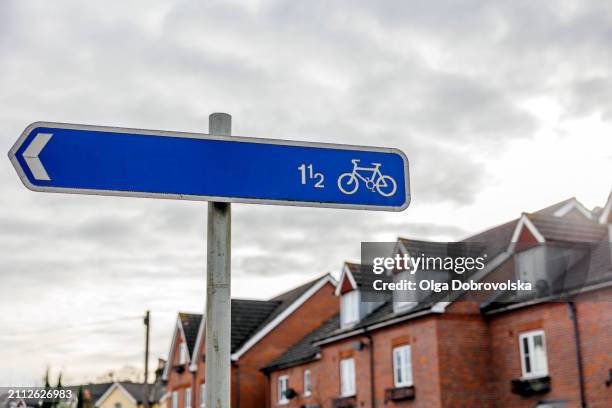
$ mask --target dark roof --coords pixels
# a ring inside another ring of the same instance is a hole
[[[258,300],[232,299],[231,304],[231,353],[237,351],[257,330],[279,306],[280,302],[274,301]]]
[[[294,365],[314,360],[321,349],[312,343],[319,338],[325,337],[339,326],[339,314],[337,314],[331,318],[290,347],[287,351],[282,354],[267,365],[263,370],[271,370],[288,367]]]
[[[575,199],[570,198],[527,215],[547,240],[562,242],[570,241],[592,243],[603,239],[589,256],[576,263],[574,267],[589,275],[589,281],[608,279],[612,280],[610,237],[605,240],[607,227],[595,224],[592,220],[553,216],[556,211]],[[320,351],[320,346],[315,345],[319,341],[393,319],[416,314],[429,309],[440,300],[448,300],[448,294],[432,292],[432,295],[408,311],[394,312],[392,300],[386,301],[355,325],[344,329],[340,328],[339,315],[335,316],[297,342],[284,353],[265,367],[264,370],[271,370],[283,368],[313,360]],[[446,256],[487,253],[489,260],[505,251],[510,243],[519,219],[517,218],[468,237],[457,243],[445,243],[399,238],[399,240],[409,252],[431,256]],[[358,287],[371,287],[373,274],[359,264],[346,263]]]
[[[360,264],[346,262],[345,265],[349,270],[354,279],[356,284],[358,288],[372,288],[373,281],[379,278],[369,270],[367,266],[363,266]]]
[[[561,201],[533,212],[542,215],[548,215],[553,216],[555,212],[563,207],[573,201],[577,201],[575,197],[571,197],[569,198]]]
[[[400,242],[413,256],[423,254],[427,256],[478,256],[478,254],[486,253],[490,261],[507,249],[510,243],[519,218],[510,221],[486,230],[455,243],[437,242],[399,238]],[[570,242],[591,243],[596,242],[606,236],[607,228],[586,218],[581,219],[553,216],[556,211],[575,199],[570,198],[527,215],[530,219],[547,240],[558,242]],[[388,300],[354,326],[347,328],[340,328],[339,322],[335,328],[326,332],[319,340],[387,321],[393,319],[418,313],[430,308],[439,301],[450,300],[448,293],[441,292],[432,294],[410,310],[398,312],[393,311],[393,300]],[[366,269],[357,264],[348,264],[359,287],[371,287],[373,274],[365,273]],[[595,265],[598,258],[591,256],[591,264]],[[599,250],[599,254],[609,254],[604,250]],[[591,268],[590,274],[594,274],[596,269]]]
[[[232,301],[232,343],[231,351],[235,352],[255,334],[282,313],[299,298],[317,283],[331,275],[325,274],[321,276],[286,292],[284,292],[266,301],[234,299]],[[238,309],[234,312],[235,304]]]
[[[485,251],[491,259],[506,250],[511,240],[519,219],[518,218],[468,237],[463,240],[463,242],[470,242],[482,244],[486,246]]]
[[[241,348],[249,339],[284,311],[312,287],[323,279],[328,278],[330,274],[325,274],[298,287],[282,293],[268,300],[240,299],[231,299],[231,353],[235,352]],[[187,339],[190,354],[192,354],[195,344],[199,328],[202,323],[202,314],[179,313],[179,316],[183,325]],[[189,330],[185,329],[189,326]]]
[[[185,339],[188,349],[189,355],[192,355],[194,350],[200,324],[201,324],[202,316],[201,314],[184,313],[179,313],[179,318],[186,338]]]
[[[284,292],[270,299],[269,301],[278,302],[278,307],[259,325],[262,327],[266,325],[284,311],[300,297],[303,295],[316,284],[323,279],[332,277],[329,273],[320,276],[297,287],[286,292]]]
[[[585,218],[584,221],[575,220],[562,217],[548,216],[537,214],[526,215],[532,222],[537,229],[544,237],[548,241],[573,242],[597,242],[607,233],[607,226],[598,223]]]
[[[139,403],[143,403],[144,384],[140,383],[128,382],[120,382],[120,385]],[[149,402],[158,402],[163,396],[165,392],[165,389],[161,383],[162,382],[158,382],[153,384],[149,384]]]

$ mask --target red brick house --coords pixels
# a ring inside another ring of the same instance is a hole
[[[269,406],[267,391],[269,387],[266,376],[260,369],[287,350],[288,347],[313,330],[338,312],[338,303],[334,295],[336,283],[332,276],[327,274],[268,300],[231,299],[231,357],[232,361],[231,398],[233,407],[260,407]],[[168,408],[204,408],[205,378],[205,323],[201,315],[180,313],[174,333],[166,367],[163,376],[166,382]]]
[[[383,299],[378,302],[361,302],[363,295],[372,284],[372,272],[355,264],[345,264],[336,291],[341,311],[301,339],[262,370],[270,376],[271,407],[528,407],[549,408],[572,407],[612,407],[612,253],[610,244],[612,232],[612,193],[604,207],[590,211],[573,198],[516,219],[461,241],[465,245],[480,245],[489,257],[486,267],[467,277],[477,282],[495,282],[518,278],[531,282],[537,290],[527,296],[509,291],[484,295],[470,292],[426,293],[419,299]],[[449,251],[446,243],[398,239],[398,252],[419,254]]]

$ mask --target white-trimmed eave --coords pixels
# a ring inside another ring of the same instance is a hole
[[[588,219],[592,219],[593,217],[592,213],[577,200],[578,199],[573,198],[567,203],[556,211],[555,211],[553,215],[558,217],[562,217],[564,216],[574,209],[578,210],[581,213]]]
[[[599,223],[604,224],[606,223],[612,210],[612,192],[611,192],[608,198],[608,200],[602,211],[602,213],[599,219]]]
[[[338,296],[342,293],[341,292],[342,283],[347,276],[354,291],[358,288],[355,280],[350,270],[349,266],[345,263],[343,267],[342,272],[334,293],[337,297]]]
[[[198,352],[200,348],[202,339],[205,329],[206,322],[205,320],[205,316],[203,315],[198,331],[194,347],[193,354],[193,358],[191,358],[189,368],[190,371],[193,372],[197,371],[198,356]]]
[[[538,230],[533,223],[527,216],[526,214],[523,214],[514,230],[509,249],[512,250],[515,245],[518,241],[521,232],[524,226],[526,227],[536,239],[538,243],[545,243],[546,241],[544,237]]]
[[[99,407],[105,399],[107,399],[112,393],[115,389],[118,389],[125,394],[132,403],[137,404],[137,400],[118,382],[114,382],[102,395],[99,399],[95,401],[94,405],[95,407]]]
[[[168,380],[168,373],[171,368],[173,364],[173,360],[174,350],[176,345],[177,333],[180,331],[183,341],[186,341],[186,337],[183,329],[181,320],[179,315],[177,317],[177,321],[172,340],[167,361],[167,363],[164,368],[162,375],[163,380]],[[191,363],[190,353],[187,353],[188,363]]]
[[[328,274],[322,278],[315,284],[297,299],[287,308],[269,323],[248,340],[240,349],[231,355],[232,361],[236,361],[263,338],[275,328],[290,315],[296,310],[312,296],[328,283],[337,286],[336,282],[332,276]]]

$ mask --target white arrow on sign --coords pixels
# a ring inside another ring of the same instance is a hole
[[[38,180],[51,180],[40,160],[38,157],[43,149],[51,138],[53,134],[47,133],[38,133],[28,147],[23,153],[23,156],[34,178]]]

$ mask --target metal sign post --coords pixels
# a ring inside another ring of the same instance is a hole
[[[205,313],[205,328],[206,358],[205,367],[206,397],[206,407],[217,408],[225,408],[230,407],[230,383],[231,373],[230,369],[231,323],[231,204],[223,202],[208,202],[207,251],[207,293]],[[230,136],[231,132],[231,116],[224,113],[215,113],[209,116],[209,132],[214,135]]]

